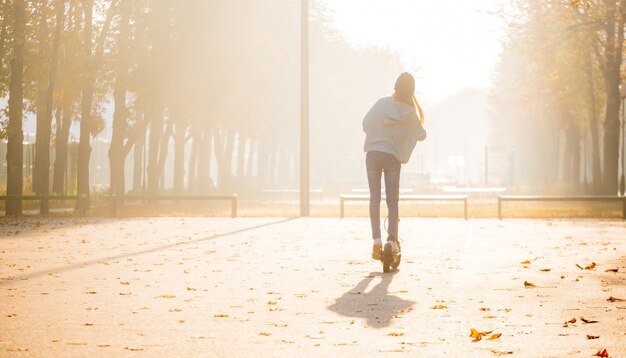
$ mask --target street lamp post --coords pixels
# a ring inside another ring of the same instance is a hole
[[[309,157],[309,74],[308,53],[309,41],[308,24],[309,20],[308,9],[308,0],[302,0],[301,5],[301,116],[300,139],[300,217],[308,217],[310,213],[310,206]]]
[[[624,131],[624,121],[626,121],[624,117],[626,114],[625,112],[626,108],[624,105],[624,99],[626,99],[626,83],[621,83],[619,86],[619,93],[622,98],[622,119],[620,122],[621,126],[620,128],[620,132],[622,139],[622,175],[619,182],[619,192],[623,197],[626,193],[626,181],[624,172],[626,168],[626,161],[624,157],[624,150],[626,138]]]

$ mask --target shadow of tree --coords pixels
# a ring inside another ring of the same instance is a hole
[[[388,289],[394,275],[397,271],[388,274],[383,273],[373,272],[360,281],[356,286],[345,293],[340,297],[336,299],[335,303],[329,306],[328,309],[344,316],[360,318],[366,319],[368,326],[379,329],[389,326],[393,318],[410,308],[416,302],[403,299],[389,294]],[[368,292],[364,292],[370,284],[376,277],[380,277],[381,281]]]

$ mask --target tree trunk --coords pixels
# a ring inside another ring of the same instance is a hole
[[[567,127],[564,131],[565,140],[565,144],[562,159],[562,175],[563,181],[567,184],[571,183],[572,165],[572,156],[573,158],[572,152],[573,148],[572,143],[572,129]]]
[[[602,181],[600,145],[599,126],[597,118],[596,102],[594,81],[593,80],[593,73],[592,60],[590,57],[589,60],[588,72],[590,93],[590,123],[589,123],[592,147],[591,150],[592,172],[592,193],[597,194]]]
[[[572,175],[572,183],[576,192],[579,192],[580,188],[581,180],[581,137],[580,128],[576,124],[572,130],[572,168],[571,167]]]
[[[198,188],[200,195],[207,195],[212,183],[210,177],[210,166],[213,143],[213,139],[210,129],[205,125],[204,125],[201,139],[198,146]]]
[[[84,27],[84,46],[86,66],[84,82],[84,87],[82,93],[81,108],[80,137],[78,146],[77,163],[77,191],[78,199],[76,202],[76,210],[82,213],[86,212],[90,206],[90,195],[89,166],[91,151],[90,141],[91,133],[91,124],[92,120],[91,115],[94,89],[93,82],[95,80],[92,53],[93,14],[94,6],[93,0],[85,0],[84,9],[85,24]]]
[[[234,142],[234,133],[225,130],[217,133],[214,138],[215,142],[215,150],[218,167],[218,183],[220,188],[224,193],[230,190],[232,186],[232,162]]]
[[[159,146],[163,132],[163,112],[159,104],[158,104],[154,98],[149,113],[150,127],[149,140],[148,157],[147,180],[147,191],[149,195],[157,195],[159,191]]]
[[[145,145],[145,131],[142,131],[142,134],[135,144],[133,150],[133,191],[136,193],[141,193],[142,191],[143,170],[144,160],[143,156]]]
[[[9,87],[9,120],[7,128],[7,134],[8,138],[6,160],[7,158],[7,195],[22,195],[23,187],[23,150],[22,146],[23,138],[22,119],[23,121],[23,82],[24,62],[25,28],[25,0],[13,0],[13,57],[11,61],[11,73]],[[21,200],[6,200],[6,216],[16,216],[22,214],[22,204]]]
[[[246,178],[251,178],[253,177],[253,173],[254,157],[256,151],[255,148],[258,148],[258,140],[250,140],[247,152],[246,161]]]
[[[197,167],[198,141],[198,137],[195,133],[192,138],[192,142],[191,151],[188,164],[188,194],[192,195],[196,193],[197,173]]]
[[[623,43],[624,39],[624,22],[621,18],[616,21],[616,9],[612,8],[608,10],[607,25],[606,55],[605,72],[606,94],[607,95],[604,126],[604,172],[602,192],[606,194],[615,195],[618,191],[619,142],[619,133],[620,127],[619,122],[620,100],[621,100],[619,90]],[[626,9],[625,2],[621,2],[620,10]]]
[[[182,118],[177,118],[178,122],[177,121],[174,140],[175,144],[174,162],[173,183],[173,190],[175,195],[180,195],[183,193],[184,181],[184,157],[186,137],[186,125],[183,124]]]
[[[258,146],[257,144],[258,149],[257,162],[257,174],[258,178],[257,180],[258,184],[262,187],[267,184],[267,180],[268,166],[267,168],[268,160],[268,144],[264,141],[259,141]]]
[[[71,125],[71,108],[72,104],[70,100],[64,97],[63,107],[57,111],[57,127],[55,144],[56,152],[53,179],[53,192],[59,194],[66,194],[66,185],[65,185],[68,156],[68,148],[69,132]]]
[[[41,147],[45,141],[46,127],[46,98],[47,88],[45,80],[45,76],[42,74],[37,76],[36,87],[35,109],[36,119],[35,148],[32,174],[31,179],[32,192],[42,195],[41,180],[42,173],[46,171],[42,168],[43,150]],[[50,55],[47,52],[49,30],[47,26],[47,14],[45,10],[38,12],[42,15],[39,20],[39,29],[37,37],[39,39],[38,50],[38,57],[42,58],[46,58]],[[42,156],[37,153],[41,150]],[[48,133],[48,143],[49,141],[49,130]]]
[[[125,194],[125,167],[124,142],[127,135],[127,126],[128,110],[126,102],[128,69],[130,61],[129,54],[131,1],[121,1],[118,46],[118,53],[114,94],[115,109],[113,117],[111,142],[108,153],[110,165],[110,194],[121,196]]]
[[[244,180],[244,174],[245,152],[246,142],[241,132],[239,132],[237,138],[238,149],[237,150],[237,181],[239,186],[243,186]]]
[[[576,124],[573,124],[565,130],[565,143],[563,173],[564,181],[571,186],[573,192],[577,192],[580,184],[580,155],[581,151],[580,140],[580,130]]]
[[[161,139],[159,150],[159,158],[157,170],[157,175],[158,175],[156,179],[159,184],[159,188],[164,189],[164,182],[165,176],[164,169],[168,154],[169,150],[169,143],[172,136],[173,130],[173,126],[170,122],[167,127]]]
[[[41,132],[37,132],[36,153],[36,165],[38,172],[38,182],[36,186],[40,195],[46,196],[49,194],[50,164],[50,148],[51,130],[54,99],[54,94],[58,69],[60,40],[63,32],[65,20],[65,0],[57,0],[56,28],[55,29],[47,89],[45,95],[45,109],[43,115],[43,122],[38,128]],[[49,214],[49,200],[41,200],[40,205],[41,214]]]
[[[94,0],[84,0],[84,48],[85,72],[82,87],[80,133],[80,137],[77,152],[77,173],[76,184],[78,199],[76,202],[76,211],[83,213],[89,209],[90,205],[90,193],[89,166],[91,151],[90,140],[92,133],[92,109],[95,83],[99,66],[103,56],[105,39],[109,31],[117,1],[113,0],[107,12],[107,16],[104,23],[94,51],[93,48],[93,22]]]

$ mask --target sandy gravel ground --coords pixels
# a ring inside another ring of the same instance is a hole
[[[402,219],[403,261],[398,272],[382,275],[380,262],[371,261],[368,219],[157,218],[125,220],[91,219],[44,219],[0,220],[0,356],[147,356],[209,356],[213,357],[304,356],[374,356],[379,355],[438,356],[588,357],[605,348],[611,357],[626,357],[626,302],[608,298],[626,299],[626,223],[619,221],[579,220],[518,220]],[[494,331],[480,340],[469,338],[471,327],[481,332]],[[585,323],[580,317],[597,323]]]

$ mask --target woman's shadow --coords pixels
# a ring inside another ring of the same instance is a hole
[[[416,302],[403,299],[393,295],[389,295],[388,288],[393,278],[395,272],[386,274],[376,272],[372,272],[358,283],[355,287],[349,290],[336,300],[334,304],[327,306],[329,310],[333,311],[345,316],[363,318],[367,320],[367,325],[374,328],[383,328],[389,326],[393,318],[394,318],[410,309]],[[368,292],[364,292],[375,277],[381,277],[381,281]]]

